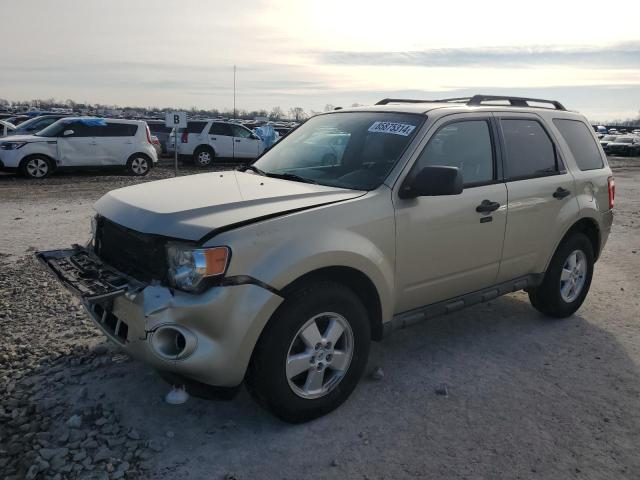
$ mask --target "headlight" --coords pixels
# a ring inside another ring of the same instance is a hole
[[[5,150],[15,150],[20,148],[26,144],[28,142],[2,142],[4,143],[0,143],[0,149]]]
[[[191,246],[182,244],[169,244],[167,248],[168,270],[168,278],[171,285],[182,290],[189,291],[195,291],[202,287],[205,279],[224,275],[227,268],[230,257],[230,250],[227,246],[207,248],[195,248]]]

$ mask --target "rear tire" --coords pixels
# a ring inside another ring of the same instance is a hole
[[[151,160],[144,155],[138,154],[134,154],[128,159],[126,166],[127,170],[131,175],[136,176],[144,176],[148,174],[151,168]]]
[[[49,176],[54,168],[53,162],[47,157],[40,155],[34,155],[22,161],[20,167],[21,173],[27,178],[40,180]]]
[[[261,405],[286,422],[297,423],[308,421],[329,413],[343,403],[355,388],[365,369],[369,352],[371,333],[366,310],[357,295],[343,285],[326,280],[307,284],[290,295],[272,318],[262,334],[254,351],[246,377],[248,390]]]
[[[194,152],[193,157],[195,165],[201,168],[207,168],[213,163],[215,155],[214,151],[208,147],[198,147]]]
[[[528,292],[531,303],[537,310],[546,315],[557,318],[564,318],[571,315],[580,308],[589,290],[593,274],[594,260],[594,254],[593,247],[588,237],[581,233],[574,233],[562,242],[555,253],[545,274],[542,284]]]

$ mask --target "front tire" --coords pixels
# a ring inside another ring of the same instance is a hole
[[[529,291],[529,296],[531,303],[537,310],[546,315],[557,318],[564,318],[571,315],[580,308],[589,290],[593,274],[594,260],[594,254],[593,247],[588,237],[581,233],[574,233],[559,246],[551,261],[542,283],[537,287]]]
[[[247,386],[253,397],[263,406],[284,421],[294,423],[309,421],[330,412],[342,404],[355,388],[365,369],[369,352],[371,334],[367,313],[358,296],[345,286],[333,282],[323,281],[307,284],[289,296],[266,327],[254,351],[247,375]]]
[[[50,159],[44,156],[36,155],[28,158],[21,163],[21,172],[25,177],[33,179],[43,179],[49,176],[53,170],[53,165]]]

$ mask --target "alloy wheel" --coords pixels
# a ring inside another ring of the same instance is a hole
[[[43,178],[48,174],[49,170],[49,166],[48,162],[41,158],[33,158],[28,161],[26,165],[26,169],[29,175],[34,178]]]
[[[133,158],[131,165],[131,170],[137,175],[142,175],[146,173],[148,169],[148,163],[146,159],[141,157],[137,158]]]
[[[344,377],[352,360],[354,349],[354,341],[353,332],[348,322],[342,315],[332,312],[326,312],[314,316],[301,327],[296,334],[289,348],[286,360],[286,375],[290,387],[296,395],[306,399],[312,399],[325,396],[337,386]]]
[[[571,303],[576,300],[582,291],[586,280],[587,272],[587,261],[586,256],[582,250],[574,250],[567,258],[562,268],[560,280],[560,291],[562,299],[567,303]]]

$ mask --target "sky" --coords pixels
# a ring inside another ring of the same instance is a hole
[[[517,95],[555,99],[597,121],[640,116],[640,32],[636,10],[607,9],[601,1],[539,0],[532,2],[505,1],[351,0],[107,0],[0,0],[0,33],[5,42],[0,49],[0,98],[11,100],[46,98],[113,105],[227,109],[233,106],[233,65],[237,65],[236,108],[249,110],[300,107],[321,112],[327,104],[346,107],[354,103],[371,104],[384,97],[433,98],[459,97],[476,93]]]

